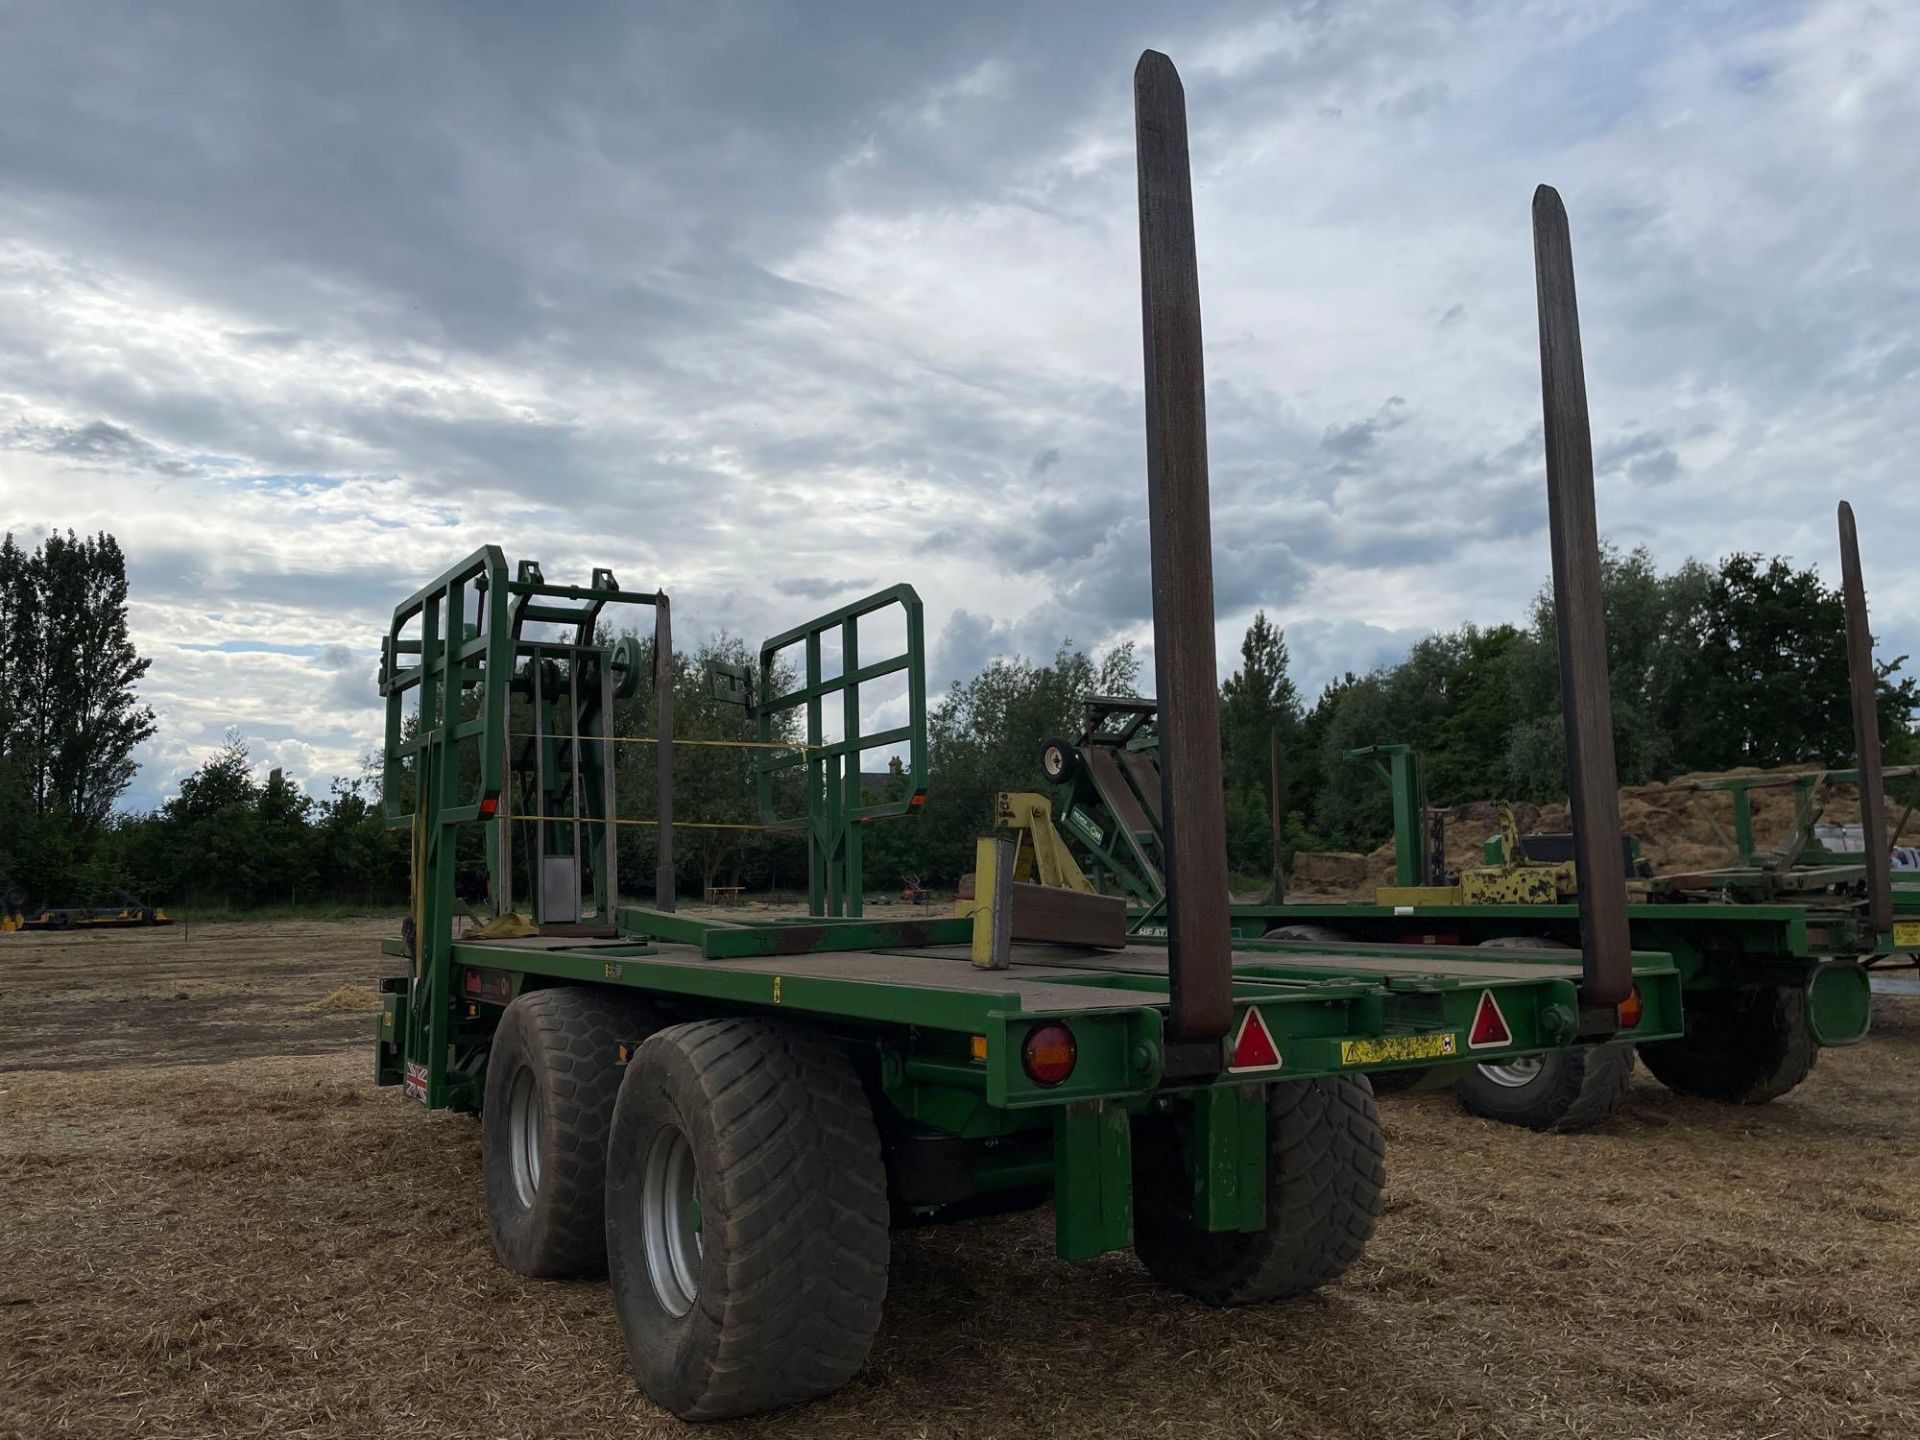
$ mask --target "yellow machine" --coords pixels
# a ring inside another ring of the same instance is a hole
[[[1004,968],[1009,945],[1015,940],[1050,940],[1117,949],[1124,945],[1125,907],[1120,897],[1100,896],[1081,870],[1054,826],[1050,800],[1033,792],[1002,792],[995,798],[996,833],[977,841],[975,871],[962,882],[955,904],[955,916],[974,918],[973,963],[980,968]]]
[[[1384,886],[1376,892],[1379,904],[1399,906],[1465,905],[1549,905],[1576,901],[1578,891],[1576,865],[1571,857],[1530,857],[1510,805],[1500,806],[1500,834],[1489,840],[1485,865],[1464,870],[1454,885]]]

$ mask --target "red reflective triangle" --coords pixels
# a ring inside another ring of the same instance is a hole
[[[1281,1056],[1262,1016],[1257,1008],[1249,1007],[1245,1012],[1235,1040],[1229,1070],[1238,1071],[1277,1069],[1281,1067]]]
[[[1512,1033],[1491,990],[1483,990],[1469,1033],[1468,1046],[1472,1049],[1510,1045],[1513,1039]]]

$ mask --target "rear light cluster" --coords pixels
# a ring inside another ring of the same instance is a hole
[[[1021,1048],[1022,1064],[1026,1074],[1037,1084],[1048,1087],[1057,1086],[1069,1078],[1077,1061],[1077,1049],[1072,1033],[1064,1024],[1049,1022],[1029,1029]]]
[[[1629,997],[1617,1006],[1617,1015],[1620,1028],[1631,1029],[1638,1027],[1643,1015],[1643,1001],[1636,985],[1631,991]]]

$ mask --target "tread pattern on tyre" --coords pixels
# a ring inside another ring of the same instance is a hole
[[[1618,1112],[1630,1087],[1635,1060],[1634,1046],[1626,1043],[1609,1043],[1544,1053],[1534,1082],[1522,1087],[1504,1087],[1474,1067],[1451,1087],[1465,1109],[1486,1118],[1535,1130],[1567,1134],[1591,1130]]]
[[[1764,986],[1725,991],[1699,991],[1686,997],[1686,1034],[1678,1039],[1643,1045],[1641,1054],[1653,1076],[1674,1092],[1735,1104],[1762,1104],[1785,1094],[1804,1081],[1816,1063],[1819,1048],[1807,1023],[1805,993],[1795,987]]]
[[[482,1116],[484,1185],[496,1253],[508,1270],[537,1279],[600,1273],[606,1264],[604,1203],[606,1148],[614,1105],[623,1072],[617,1053],[620,1043],[640,1040],[650,1028],[642,1004],[623,996],[585,987],[552,987],[517,996],[504,1014],[490,1054]],[[512,1179],[509,1135],[511,1083],[522,1059],[535,1070],[544,1099],[542,1168],[536,1202],[531,1211],[522,1205]]]
[[[656,1033],[637,1053],[616,1114],[607,1232],[622,1323],[644,1388],[683,1419],[712,1420],[751,1414],[823,1395],[844,1386],[865,1363],[881,1320],[889,1261],[888,1198],[881,1148],[866,1094],[852,1066],[838,1050],[798,1028],[754,1019],[720,1019],[673,1026]],[[695,1307],[677,1322],[660,1309],[648,1278],[640,1217],[641,1174],[647,1141],[662,1116],[648,1114],[662,1082],[678,1095],[698,1168],[706,1246]],[[641,1341],[638,1331],[673,1344],[656,1349]],[[658,1366],[670,1348],[675,1362]],[[683,1112],[696,1104],[705,1117]]]
[[[1209,1232],[1197,1228],[1190,1215],[1191,1175],[1173,1126],[1161,1121],[1143,1127],[1136,1153],[1135,1251],[1157,1281],[1211,1305],[1230,1306],[1279,1300],[1311,1291],[1336,1279],[1362,1255],[1385,1205],[1385,1141],[1369,1083],[1361,1076],[1336,1076],[1272,1084],[1267,1095],[1267,1227],[1261,1232]]]

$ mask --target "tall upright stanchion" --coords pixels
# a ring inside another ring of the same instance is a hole
[[[1534,192],[1533,221],[1551,553],[1583,964],[1582,1004],[1612,1007],[1630,998],[1633,981],[1615,763],[1590,429],[1568,220],[1559,194],[1544,184]]]
[[[1224,1037],[1232,1021],[1230,923],[1214,621],[1202,337],[1183,85],[1170,59],[1147,50],[1135,70],[1135,98],[1152,600],[1168,911],[1171,1042],[1192,1048],[1178,1063],[1202,1068],[1207,1044]]]
[[[1839,502],[1838,519],[1851,707],[1854,732],[1870,923],[1877,938],[1892,929],[1891,860],[1886,825],[1883,767],[1877,710],[1877,685],[1854,515],[1848,502]]]

